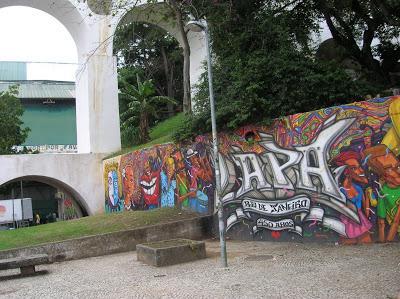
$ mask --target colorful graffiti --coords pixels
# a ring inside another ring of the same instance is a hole
[[[393,241],[399,239],[400,208],[400,97],[376,99],[294,115],[278,119],[270,127],[256,126],[243,127],[232,134],[220,134],[221,198],[226,219],[227,234],[231,237],[244,239],[315,240],[336,240],[345,244]],[[207,136],[199,136],[193,144],[182,148],[169,144],[131,153],[105,162],[106,210],[111,211],[176,206],[202,213],[213,212],[214,202],[214,174],[209,140]]]
[[[106,212],[128,210],[145,210],[163,207],[178,207],[204,214],[212,212],[214,192],[213,170],[205,143],[196,143],[187,148],[176,148],[173,144],[160,145],[152,148],[136,151],[104,162],[104,174],[106,201]]]
[[[375,240],[384,241],[393,241],[400,232],[400,162],[398,156],[400,145],[400,120],[397,113],[400,109],[400,97],[384,98],[290,116],[277,120],[270,128],[250,127],[240,129],[234,138],[227,136],[223,139],[220,159],[223,203],[227,224],[228,234],[239,237],[249,236],[259,239],[282,239],[313,238],[326,239],[337,238],[342,243],[350,244],[359,243],[369,243]],[[244,137],[249,131],[253,132],[254,140],[246,141]]]

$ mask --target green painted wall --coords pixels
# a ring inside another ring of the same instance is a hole
[[[77,144],[76,129],[76,114],[75,105],[67,103],[60,104],[55,104],[48,105],[40,104],[23,104],[26,109],[22,118],[24,125],[30,128],[31,130],[27,139],[23,145],[52,145]]]

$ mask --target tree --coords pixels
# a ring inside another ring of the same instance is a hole
[[[282,6],[276,6],[278,1],[238,0],[230,2],[222,1],[211,4],[206,11],[212,35],[214,55],[213,69],[214,73],[214,90],[216,98],[217,122],[220,129],[233,129],[249,123],[269,123],[272,119],[291,114],[361,99],[364,94],[376,92],[365,82],[352,80],[343,69],[333,63],[322,62],[315,59],[310,34],[316,27],[314,15],[306,13],[311,8],[305,3],[290,10]],[[203,80],[196,98],[199,113],[189,120],[176,137],[179,141],[180,136],[188,137],[188,132],[197,134],[210,129],[207,77],[203,75]]]
[[[274,3],[276,12],[293,13],[300,11],[307,14],[308,18],[311,18],[316,25],[320,25],[322,21],[325,21],[336,43],[344,49],[345,49],[347,57],[354,60],[361,65],[364,75],[370,82],[374,84],[378,83],[386,87],[396,85],[400,83],[392,73],[398,73],[400,70],[400,66],[398,62],[400,58],[400,44],[398,38],[400,34],[400,1],[396,0],[279,0],[275,1],[262,1],[266,3]],[[298,17],[296,20],[301,21]]]
[[[176,103],[173,99],[163,96],[155,96],[156,93],[154,85],[151,80],[141,81],[139,76],[137,73],[136,80],[136,86],[130,83],[123,78],[120,78],[120,98],[123,98],[127,104],[127,109],[121,115],[121,125],[123,134],[129,130],[133,130],[138,126],[139,130],[138,135],[140,144],[149,141],[149,126],[150,117],[157,116],[157,104],[164,102],[165,103]]]
[[[398,61],[400,58],[400,44],[398,40],[400,33],[400,1],[394,0],[317,0],[312,1],[315,11],[325,20],[334,39],[337,43],[346,49],[350,56],[362,65],[369,74],[370,80],[388,85],[400,82],[391,82],[390,74],[398,65]],[[373,44],[374,40],[379,44],[374,47]],[[379,58],[381,61],[377,60],[375,57]]]
[[[191,1],[173,0],[166,0],[162,1],[152,0],[145,1],[150,9],[142,13],[151,14],[163,14],[162,18],[170,22],[174,22],[180,37],[183,55],[183,111],[186,113],[191,113],[192,109],[191,104],[191,94],[190,71],[190,48],[185,27],[186,21],[193,8]],[[132,5],[132,0],[125,0],[115,1],[111,3],[110,0],[102,0],[92,4],[92,7],[96,7],[99,11],[106,12],[109,14],[116,14],[121,11],[127,11]],[[142,1],[137,1],[140,5],[144,5]],[[161,5],[163,5],[164,10],[160,9]]]
[[[23,123],[21,117],[23,114],[24,110],[19,100],[16,96],[18,93],[18,86],[11,86],[8,91],[0,92],[0,154],[12,154],[16,152],[12,148],[14,146],[22,144],[26,139],[28,135],[29,128],[22,128]]]
[[[183,67],[182,52],[176,39],[159,27],[145,23],[133,23],[131,24],[123,25],[118,28],[114,38],[114,50],[118,58],[118,63],[120,68],[139,68],[141,76],[145,80],[152,80],[156,89],[158,95],[179,99],[182,103],[183,94],[182,90],[183,86],[181,68]],[[168,113],[171,117],[174,113],[172,105],[168,105]]]

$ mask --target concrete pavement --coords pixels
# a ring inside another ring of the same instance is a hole
[[[15,279],[19,270],[0,271],[0,298],[178,298],[400,298],[400,244],[378,244],[359,246],[339,246],[323,244],[304,244],[269,242],[248,242],[228,241],[229,269],[221,269],[219,258],[219,243],[215,240],[206,243],[209,258],[204,260],[161,268],[156,268],[142,264],[136,260],[136,252],[132,252],[65,262],[37,267],[49,271],[35,276]]]

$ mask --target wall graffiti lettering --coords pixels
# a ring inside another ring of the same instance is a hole
[[[343,243],[368,243],[374,240],[384,241],[393,241],[400,232],[400,162],[397,156],[399,152],[400,123],[394,113],[400,110],[400,97],[384,98],[289,116],[278,120],[270,127],[247,127],[237,131],[238,137],[224,136],[220,158],[222,199],[226,216],[228,236],[247,237],[265,239],[293,239],[293,237],[338,238]],[[251,130],[256,138],[250,144],[241,137]]]
[[[400,118],[400,97],[381,98],[279,118],[270,126],[247,126],[229,134],[221,134],[219,158],[221,173],[221,198],[226,219],[227,234],[233,238],[247,238],[263,240],[274,239],[288,240],[297,239],[331,239],[346,244],[393,241],[399,239],[400,229]],[[214,173],[209,136],[198,136],[195,142],[187,146],[167,144],[135,152],[105,161],[104,171],[107,211],[111,211],[176,206],[203,213],[214,212]]]

